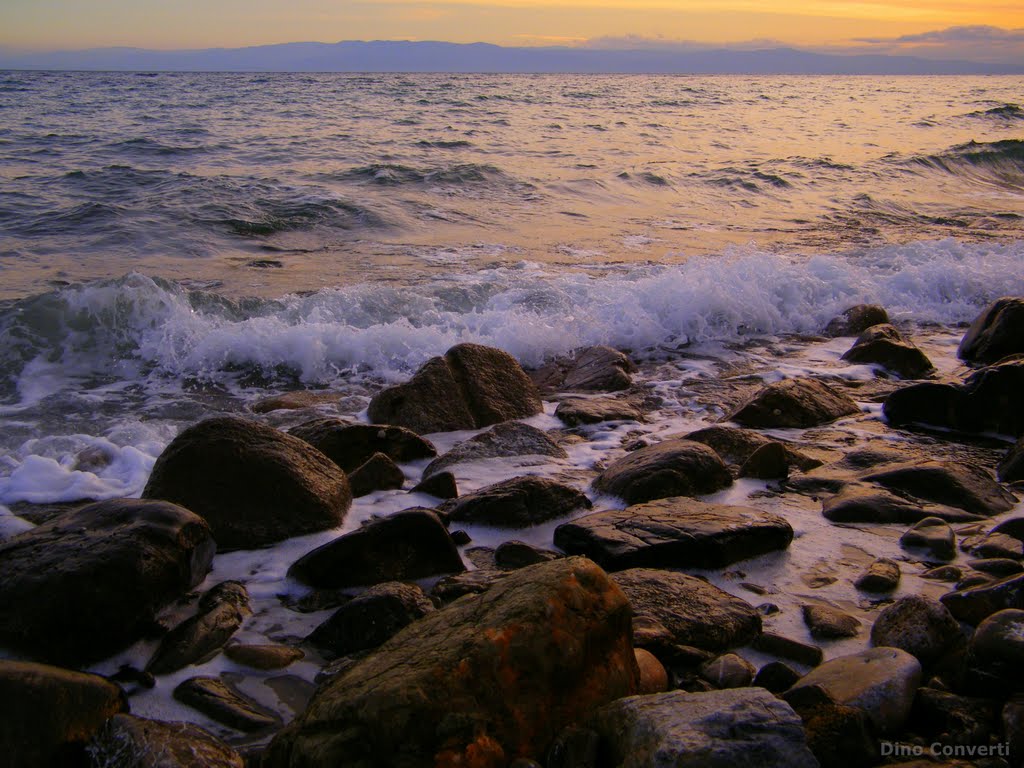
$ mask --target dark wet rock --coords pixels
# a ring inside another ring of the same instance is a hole
[[[757,669],[749,662],[736,654],[728,653],[717,657],[700,666],[699,675],[719,689],[742,688],[750,686]]]
[[[192,723],[156,721],[119,713],[111,718],[88,747],[93,766],[105,768],[244,768],[245,763],[240,754],[207,731]]]
[[[433,510],[412,508],[383,519],[374,521],[357,530],[342,536],[306,554],[292,565],[288,575],[310,586],[329,588],[369,585],[389,581],[413,580],[441,574],[462,572],[465,568],[455,543]]]
[[[864,330],[857,339],[854,345],[842,356],[843,360],[860,364],[877,364],[903,378],[923,378],[933,371],[934,367],[928,357],[919,348],[904,338],[896,328],[889,324],[879,324]]]
[[[1018,700],[1011,700],[1004,705],[1001,715],[1002,732],[1010,746],[1011,759],[1019,765],[1024,755],[1024,701]]]
[[[862,709],[880,735],[900,733],[910,713],[912,704],[921,679],[921,665],[915,657],[897,648],[873,648],[862,652],[829,660],[805,675],[786,695],[787,701],[801,689],[820,685],[836,703]]]
[[[996,691],[1024,691],[1024,609],[1007,609],[996,612],[984,619],[976,628],[969,645],[969,656],[971,669],[999,682],[991,687]]]
[[[405,477],[401,469],[395,464],[393,460],[383,453],[376,453],[365,462],[349,474],[349,480],[353,497],[361,497],[379,490],[391,490],[400,489],[404,483]]]
[[[240,731],[247,732],[261,731],[280,725],[280,720],[277,715],[264,708],[257,702],[236,690],[221,678],[207,677],[193,677],[179,684],[173,691],[173,698],[200,712],[215,721]]]
[[[578,726],[569,726],[556,736],[548,750],[546,758],[546,768],[598,768],[601,752],[601,738],[597,732],[591,729]]]
[[[1024,435],[1024,409],[1019,393],[1024,387],[1024,359],[1012,359],[974,372],[962,385],[925,383],[908,386],[889,395],[883,406],[883,414],[890,425],[895,427],[914,426],[934,427],[965,433],[979,433],[988,432],[1018,436]]]
[[[836,523],[852,523],[865,522],[886,524],[895,523],[910,524],[929,518],[934,518],[950,522],[967,522],[983,519],[981,515],[974,514],[954,507],[911,499],[877,487],[856,483],[845,486],[840,493],[822,502],[822,511],[825,518]]]
[[[456,499],[459,494],[456,479],[450,471],[440,471],[421,480],[410,492],[415,493],[423,493],[441,499]]]
[[[949,565],[945,565],[930,569],[921,574],[921,578],[947,582],[955,582],[961,579],[962,575],[961,569],[955,566]]]
[[[221,649],[239,628],[247,616],[251,615],[249,596],[245,586],[238,581],[228,581],[214,586],[200,598],[197,614],[185,620],[165,635],[146,667],[146,671],[155,675],[169,674],[211,657]]]
[[[761,631],[761,617],[754,608],[741,599],[728,594],[705,581],[679,572],[640,568],[635,568],[614,573],[613,578],[628,598],[636,615],[652,617],[669,630],[676,643],[706,650],[718,651],[749,644]]]
[[[568,553],[586,555],[611,571],[633,567],[679,567],[718,568],[769,552],[788,548],[793,536],[792,527],[780,516],[750,508],[707,503],[684,497],[673,497],[631,506],[623,510],[612,510],[591,514],[559,526],[554,535],[554,544]]]
[[[107,719],[128,709],[127,700],[122,690],[115,684],[99,676],[35,663],[0,659],[0,700],[4,714],[0,721],[0,751],[4,764],[10,768],[61,768],[83,763],[83,745],[96,734]]]
[[[380,766],[419,765],[471,765],[480,768],[500,768],[519,757],[538,756],[566,725],[586,721],[600,706],[636,691],[638,673],[630,638],[630,607],[624,596],[597,566],[582,558],[566,558],[513,571],[482,596],[462,599],[407,626],[379,649],[321,686],[306,711],[275,737],[264,758],[263,768],[303,764]]]
[[[561,557],[559,553],[534,547],[523,542],[514,540],[501,543],[494,551],[494,561],[496,566],[502,569],[512,570],[547,561]]]
[[[768,385],[724,420],[732,421],[749,428],[807,428],[831,422],[843,417],[859,414],[860,410],[856,403],[846,395],[818,380],[807,378],[785,380]]]
[[[740,468],[738,476],[765,480],[776,479],[784,479],[788,476],[789,468],[786,450],[782,444],[777,442],[771,442],[757,449]]]
[[[492,569],[477,569],[442,578],[435,584],[430,593],[431,597],[443,604],[447,604],[467,594],[480,594],[487,591],[497,583],[510,574],[511,571]]]
[[[931,737],[939,737],[940,743],[950,745],[976,745],[989,743],[989,737],[996,733],[999,711],[997,702],[985,698],[962,696],[928,687],[921,687],[916,697],[909,726],[914,732]]]
[[[6,505],[12,514],[35,525],[47,523],[61,516],[79,509],[90,504],[96,503],[96,499],[81,499],[75,501],[37,504],[29,502],[13,502]]]
[[[329,618],[314,629],[307,639],[313,645],[328,654],[328,659],[378,647],[397,633],[402,628],[433,611],[435,606],[417,585],[398,582],[389,582],[372,587],[340,608]]]
[[[1024,517],[1018,517],[1004,520],[991,529],[993,533],[1003,533],[1019,540],[1024,541]]]
[[[990,615],[1005,609],[1024,609],[1024,575],[1016,575],[945,594],[939,599],[948,608],[954,617],[963,622],[975,626]]]
[[[816,666],[823,661],[823,652],[820,647],[800,642],[784,636],[769,632],[764,632],[754,639],[752,645],[756,650],[811,667]]]
[[[568,426],[572,427],[582,425],[595,424],[608,421],[639,421],[642,417],[641,410],[633,403],[622,398],[600,397],[598,398],[571,398],[561,401],[555,410],[555,416]]]
[[[757,450],[774,441],[755,431],[722,425],[714,425],[685,435],[685,439],[705,444],[712,448],[726,462],[740,466],[746,463]],[[822,461],[806,454],[782,442],[786,453],[787,465],[796,467],[802,471],[808,471],[822,465]]]
[[[610,392],[628,389],[632,383],[632,374],[638,369],[625,354],[607,346],[596,346],[578,350],[572,358],[558,359],[529,374],[543,394],[551,394],[561,391],[601,391]]]
[[[566,458],[568,454],[543,431],[530,425],[512,421],[499,423],[487,431],[457,444],[450,450],[430,463],[424,470],[423,477],[427,477],[460,463],[476,461],[493,458],[503,458],[523,456],[543,456],[557,458]]]
[[[669,684],[668,674],[665,668],[655,655],[641,648],[634,648],[634,654],[637,662],[639,673],[637,692],[641,694],[659,693],[668,690]]]
[[[305,390],[301,390],[261,399],[252,405],[252,412],[261,414],[278,410],[296,410],[337,403],[342,396],[336,392],[321,392]]]
[[[886,558],[878,558],[856,579],[855,585],[859,590],[880,593],[891,592],[898,587],[901,577],[901,572],[898,563]]]
[[[993,583],[993,578],[985,574],[975,573],[962,578],[954,587],[958,590],[963,590],[982,585]]]
[[[860,621],[854,617],[832,606],[807,604],[802,607],[803,618],[813,637],[821,639],[831,639],[853,637],[859,633],[860,627]]]
[[[819,684],[797,689],[782,696],[798,714],[803,722],[808,746],[823,768],[862,768],[877,762],[878,748],[868,717],[862,709],[838,703]]]
[[[832,337],[849,336],[856,336],[873,326],[890,323],[890,319],[886,311],[882,306],[873,304],[859,304],[846,309],[842,314],[829,322],[825,330],[825,334]]]
[[[938,560],[953,560],[956,556],[956,548],[955,535],[951,527],[944,521],[938,518],[929,517],[919,522],[901,536],[900,545],[905,549],[912,550],[916,549],[926,551],[929,557]]]
[[[997,468],[997,476],[1000,481],[1006,483],[1024,481],[1024,438],[1022,438],[1010,449],[1000,462]]]
[[[351,503],[351,493],[345,472],[307,442],[255,422],[235,417],[218,417],[201,422],[181,432],[158,457],[142,497],[167,500],[184,506],[207,520],[220,551],[264,547],[291,537],[340,526]]]
[[[481,428],[504,421],[532,416],[542,412],[542,404],[535,386],[513,357],[500,350],[475,344],[459,344],[448,350],[444,356],[430,359],[420,368],[409,382],[383,390],[370,401],[368,417],[374,422],[403,426],[419,434]]]
[[[931,665],[962,642],[959,623],[941,602],[921,596],[911,595],[900,599],[886,608],[877,616],[871,630],[871,641],[873,646],[899,648],[914,656],[924,665]]]
[[[210,567],[215,547],[208,526],[201,518],[176,504],[124,499],[100,502],[83,507],[0,543],[0,640],[4,645],[43,660],[69,664],[83,664],[102,659],[133,643],[152,630],[158,612],[202,581]]]
[[[789,666],[780,661],[774,661],[766,664],[758,671],[752,683],[753,686],[764,688],[774,694],[779,694],[788,689],[799,680],[800,675]]]
[[[669,440],[637,450],[615,461],[594,480],[594,488],[601,492],[621,497],[630,505],[673,496],[692,496],[709,494],[731,485],[732,479],[728,470],[718,455],[706,445],[683,439]]]
[[[1024,298],[1002,297],[986,307],[973,322],[963,338],[958,349],[958,357],[970,363],[983,364],[992,364],[1008,356],[1024,352]]]
[[[986,558],[984,559],[973,559],[968,561],[967,565],[974,570],[982,573],[1000,578],[1024,572],[1024,564],[1016,560],[1005,558]]]
[[[348,422],[335,418],[318,418],[303,423],[290,429],[288,433],[312,445],[326,455],[347,473],[353,472],[376,454],[382,453],[394,462],[403,463],[436,456],[437,452],[433,444],[408,429],[384,424],[365,424]]]
[[[445,503],[442,509],[451,521],[493,526],[503,528],[523,528],[567,515],[580,508],[590,508],[591,503],[585,494],[574,488],[549,479],[530,476],[521,476],[488,486]]]
[[[265,670],[273,670],[286,668],[293,663],[304,658],[305,654],[301,649],[292,646],[275,644],[245,644],[237,643],[229,645],[224,648],[224,655],[236,663],[256,669]]]
[[[728,690],[693,693],[678,691],[620,699],[601,710],[590,723],[602,737],[602,752],[607,765],[634,768],[654,766],[669,768],[708,768],[720,766],[734,768],[817,768],[818,764],[807,746],[801,721],[791,707],[762,688],[735,688]]]
[[[893,492],[909,494],[919,499],[960,509],[973,514],[988,516],[1010,510],[1016,503],[1016,498],[1001,487],[986,470],[971,463],[933,460],[924,460],[888,466],[862,476],[863,480],[875,483]]]
[[[118,684],[129,697],[144,690],[150,690],[156,686],[156,680],[153,675],[143,670],[138,669],[129,664],[122,664],[114,674],[108,675],[107,679]]]
[[[960,543],[960,550],[977,558],[1002,558],[1021,559],[1024,555],[1024,543],[1020,540],[1001,532],[988,532],[988,533],[963,537]]]

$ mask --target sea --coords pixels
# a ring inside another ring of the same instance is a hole
[[[956,344],[966,324],[993,298],[1024,294],[1024,97],[1018,77],[908,77],[0,72],[0,534],[31,527],[10,506],[139,495],[157,455],[182,428],[210,415],[250,412],[254,402],[298,388],[338,394],[325,414],[360,419],[373,392],[409,377],[421,363],[464,340],[501,347],[529,367],[596,343],[621,348],[642,364],[641,380],[664,404],[656,420],[592,428],[550,472],[587,486],[590,467],[622,453],[623,441],[709,424],[726,410],[681,390],[729,371],[771,380],[807,372],[870,381],[879,372],[839,360],[852,339],[825,341],[820,335],[829,320],[854,303],[878,303],[932,355],[941,376],[957,374]],[[246,631],[263,641],[308,631],[273,607],[279,594],[299,589],[283,575],[290,561],[338,531],[297,539],[272,551],[219,555],[211,578],[242,577],[263,607]],[[390,490],[358,500],[345,525],[427,501]],[[836,539],[816,509],[797,532],[816,542],[804,557],[811,564]],[[501,463],[459,475],[464,491],[524,470]],[[185,717],[165,695],[148,694],[141,711]],[[727,499],[755,499],[758,487],[743,480]],[[550,526],[519,536],[550,547]],[[552,404],[530,423],[556,430]],[[432,436],[442,450],[473,433]],[[875,537],[862,550],[900,551]],[[790,563],[780,582],[802,589]],[[865,417],[880,424],[878,404],[864,404]],[[850,585],[836,600],[855,601]],[[479,530],[477,541],[502,540]]]

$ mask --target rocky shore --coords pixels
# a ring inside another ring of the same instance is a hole
[[[1024,298],[1001,298],[957,337],[959,365],[935,365],[955,332],[937,332],[920,346],[878,306],[851,307],[817,338],[767,344],[762,359],[789,360],[793,375],[774,376],[750,367],[679,380],[677,360],[703,364],[682,348],[638,365],[624,351],[594,346],[530,372],[502,350],[462,343],[426,363],[407,382],[375,391],[361,420],[340,417],[324,392],[293,392],[262,400],[248,414],[205,419],[179,433],[157,460],[141,497],[15,508],[36,526],[0,542],[0,644],[11,652],[0,663],[0,750],[12,766],[285,766],[591,768],[936,765],[1010,768],[1024,761],[1024,409]],[[796,360],[841,347],[835,364],[871,366],[869,378],[801,374]],[[286,577],[271,564],[287,552]]]

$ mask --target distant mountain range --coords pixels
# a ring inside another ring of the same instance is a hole
[[[484,43],[462,44],[439,42],[349,41],[334,43],[292,43],[241,48],[163,51],[131,48],[105,48],[74,51],[11,54],[0,51],[0,69],[140,71],[323,72],[443,72],[540,73],[793,74],[1024,74],[1024,63],[1005,65],[884,55],[846,55],[818,53],[783,47],[758,50],[714,49],[703,50],[661,49],[623,50],[559,47],[505,47]]]

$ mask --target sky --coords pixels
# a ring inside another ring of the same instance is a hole
[[[438,40],[454,42],[485,42],[517,46],[552,45],[619,47],[726,45],[761,47],[783,44],[824,51],[895,53],[980,60],[1024,56],[1024,3],[1019,0],[710,0],[447,0],[378,0],[371,2],[352,0],[1,0],[0,5],[0,47],[9,51],[42,51],[124,46],[164,49],[231,47],[303,41],[336,42],[342,40]]]

